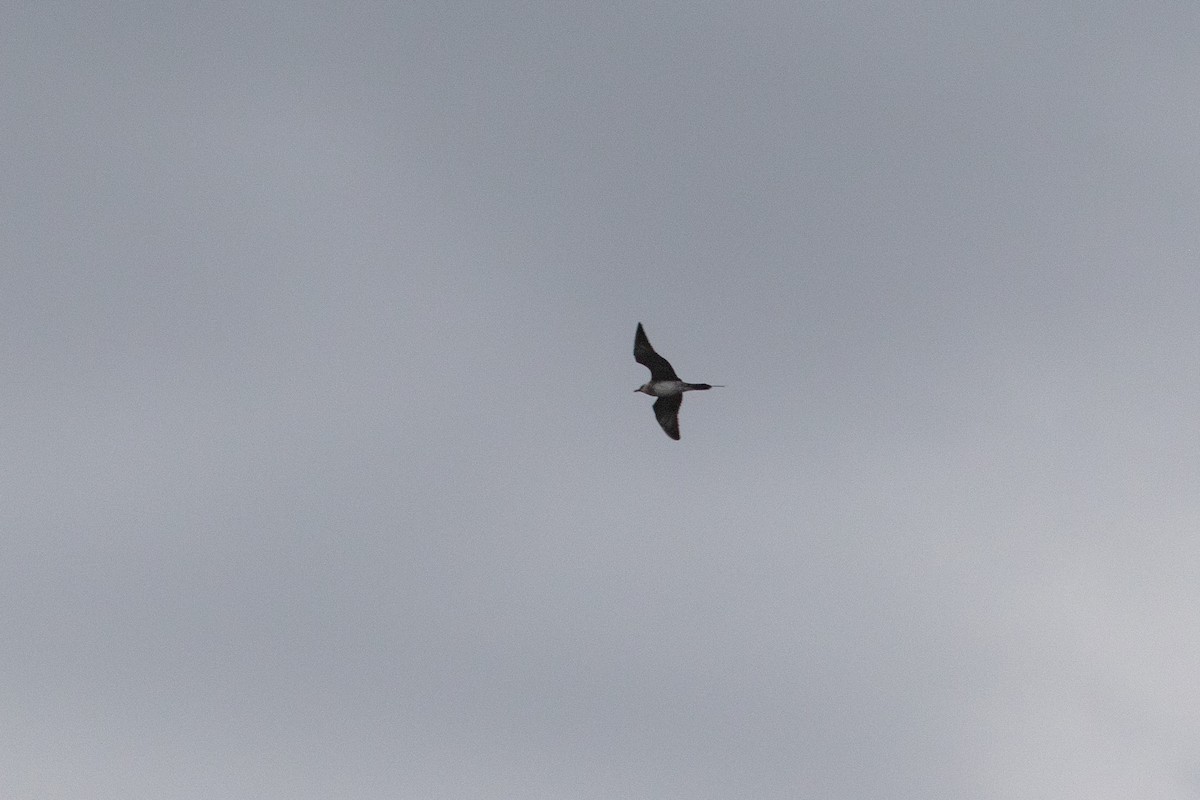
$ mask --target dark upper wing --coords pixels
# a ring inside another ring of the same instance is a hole
[[[641,323],[639,322],[635,336],[634,355],[637,362],[649,368],[652,380],[656,381],[665,380],[679,380],[675,372],[667,360],[656,353],[648,340]]]
[[[681,392],[680,394],[662,397],[654,403],[653,408],[657,419],[660,425],[670,438],[680,440],[678,413],[681,406],[683,396]]]

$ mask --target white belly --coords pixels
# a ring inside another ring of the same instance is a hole
[[[662,381],[656,383],[651,386],[653,396],[660,397],[676,395],[682,393],[683,381]]]

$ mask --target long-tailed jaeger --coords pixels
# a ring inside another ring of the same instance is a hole
[[[687,383],[680,380],[667,360],[655,352],[646,335],[643,326],[639,323],[636,331],[634,349],[635,360],[650,370],[651,380],[635,390],[658,398],[652,407],[660,425],[669,437],[675,440],[680,440],[678,416],[684,392],[714,388],[713,385]]]

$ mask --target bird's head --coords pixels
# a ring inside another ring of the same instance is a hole
[[[651,382],[648,382],[643,385],[639,387],[634,390],[635,393],[640,392],[644,393],[648,395],[652,395],[651,386]]]

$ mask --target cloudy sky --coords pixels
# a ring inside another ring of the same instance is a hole
[[[1200,798],[1200,13],[1194,3],[412,3],[380,4],[10,4],[0,26],[0,335],[0,795],[17,800],[264,798],[816,798],[830,800]],[[685,379],[728,385],[686,400],[679,443],[657,428],[631,349],[637,321]]]

